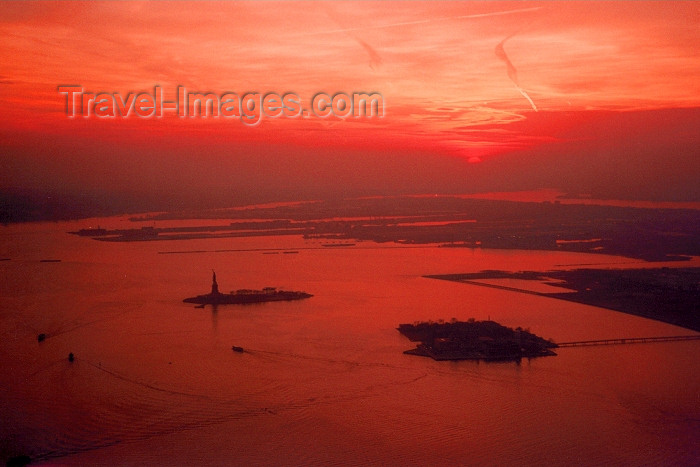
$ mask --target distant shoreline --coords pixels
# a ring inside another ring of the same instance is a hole
[[[700,267],[686,268],[601,269],[581,269],[540,272],[530,271],[517,272],[495,271],[484,271],[477,273],[429,275],[423,277],[451,281],[484,287],[488,287],[585,304],[668,323],[695,331],[700,333],[700,317],[697,313],[700,309]],[[540,281],[552,286],[573,290],[573,292],[547,293],[513,287],[476,282],[481,279],[514,279]]]
[[[138,218],[149,226],[130,229],[82,229],[72,233],[104,241],[155,241],[212,238],[296,235],[323,242],[352,243],[366,241],[412,245],[438,244],[444,247],[564,251],[616,255],[651,261],[683,261],[700,254],[700,210],[678,209],[656,209],[543,202],[503,201],[452,196],[402,196],[314,202],[284,205],[160,214]],[[182,225],[195,218],[218,220],[210,225]]]

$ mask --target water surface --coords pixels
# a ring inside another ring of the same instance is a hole
[[[414,345],[395,331],[398,323],[432,319],[491,319],[559,341],[686,334],[693,332],[655,321],[545,297],[426,278],[422,275],[476,272],[484,269],[545,270],[589,264],[595,267],[644,267],[644,263],[620,257],[557,252],[397,246],[363,242],[347,248],[322,248],[321,243],[294,236],[155,242],[107,243],[65,234],[88,225],[84,222],[16,225],[0,229],[0,256],[1,292],[0,349],[3,365],[0,380],[0,455],[26,454],[47,465],[693,465],[697,464],[700,429],[699,341],[561,349],[558,356],[514,363],[438,362],[401,353]],[[311,300],[197,309],[181,299],[208,291],[214,268],[222,291],[273,286],[313,293]],[[262,254],[268,248],[296,250],[299,254]],[[100,219],[103,228],[117,228],[124,221]],[[165,251],[198,251],[202,253],[158,254]],[[243,354],[230,351],[233,344],[247,349]],[[41,331],[49,337],[40,344],[36,337]]]

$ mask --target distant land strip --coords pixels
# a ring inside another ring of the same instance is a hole
[[[284,252],[295,251],[318,250],[327,250],[332,246],[334,250],[342,249],[365,250],[392,249],[421,249],[434,248],[436,245],[402,245],[392,246],[388,245],[376,246],[359,246],[329,245],[328,246],[306,247],[274,248],[260,248],[238,249],[195,250],[185,250],[163,251],[159,251],[158,254],[181,254],[204,253],[240,252]]]
[[[104,241],[127,242],[294,235],[313,240],[358,242],[397,243],[404,245],[437,245],[456,248],[544,250],[605,254],[652,261],[687,261],[700,254],[700,210],[678,209],[651,209],[466,199],[452,196],[432,198],[405,197],[372,199],[332,200],[310,204],[276,206],[241,211],[224,210],[167,214],[142,217],[139,221],[154,221],[153,226],[130,229],[85,228],[71,233]],[[193,218],[228,220],[228,225],[156,226],[154,222],[171,219],[184,220]]]

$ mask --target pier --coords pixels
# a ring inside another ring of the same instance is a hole
[[[663,342],[699,340],[700,338],[700,334],[696,335],[671,336],[655,337],[648,337],[626,338],[609,339],[595,340],[581,341],[565,342],[557,344],[559,348],[566,347],[596,346],[599,345],[610,345],[631,344],[640,343]]]

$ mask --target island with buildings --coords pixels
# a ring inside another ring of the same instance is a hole
[[[535,335],[528,331],[521,328],[511,329],[491,320],[477,321],[473,319],[463,322],[453,319],[449,322],[440,321],[436,322],[418,322],[411,324],[399,324],[398,331],[410,340],[420,342],[416,348],[403,352],[407,354],[430,357],[436,360],[512,360],[517,361],[523,358],[530,358],[556,355],[552,349],[558,345]]]
[[[305,292],[297,291],[289,291],[279,290],[273,287],[266,287],[261,290],[241,289],[228,293],[221,293],[219,290],[215,272],[213,272],[212,285],[210,293],[184,299],[183,302],[201,305],[240,304],[258,303],[276,301],[286,301],[297,300],[312,297],[312,295]]]

